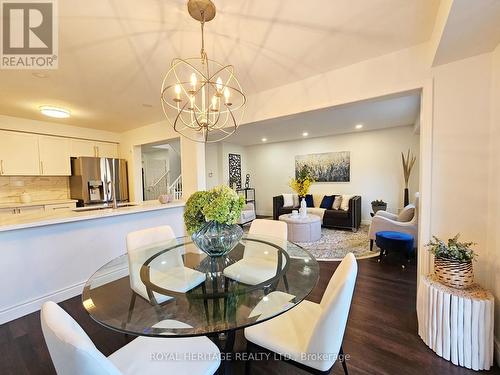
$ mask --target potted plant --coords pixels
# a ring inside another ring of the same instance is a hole
[[[303,166],[299,171],[296,177],[290,180],[289,185],[298,195],[300,199],[300,207],[299,211],[301,217],[307,217],[307,205],[305,201],[305,197],[308,192],[310,187],[314,181],[309,172],[307,166]]]
[[[473,284],[473,271],[472,262],[475,258],[476,254],[471,247],[476,244],[472,242],[458,242],[460,234],[458,234],[446,242],[434,236],[432,241],[426,245],[429,251],[434,254],[434,274],[441,283],[459,289],[467,288]]]
[[[381,210],[386,211],[387,209],[387,203],[380,199],[379,199],[372,201],[371,204],[373,212],[376,213]]]
[[[241,214],[241,210],[244,204],[244,198],[240,196],[233,190],[227,186],[221,185],[207,192],[205,191],[196,192],[187,200],[184,215],[184,219],[187,230],[197,247],[212,257],[225,255],[234,248],[241,238],[243,234],[241,227],[236,224]]]

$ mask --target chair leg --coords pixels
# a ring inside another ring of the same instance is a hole
[[[339,353],[340,354],[342,359],[341,360],[342,365],[345,375],[348,375],[347,365],[346,363],[345,356],[344,354],[342,345],[341,345]]]
[[[135,305],[136,299],[137,296],[135,292],[132,292],[131,300],[129,306],[127,321],[127,323],[130,323],[133,311]],[[125,328],[124,326],[123,328]]]

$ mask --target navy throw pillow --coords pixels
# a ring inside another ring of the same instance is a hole
[[[320,208],[328,209],[332,209],[332,207],[334,200],[334,196],[332,195],[329,196],[325,195],[322,200],[320,206]]]
[[[305,197],[306,205],[308,207],[314,207],[313,196],[311,194],[307,194]]]

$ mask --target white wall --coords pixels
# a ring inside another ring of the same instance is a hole
[[[394,212],[403,205],[403,196],[404,182],[401,163],[401,152],[411,148],[414,154],[418,157],[419,145],[419,136],[414,134],[413,125],[402,127],[317,138],[305,139],[294,141],[259,145],[247,147],[247,156],[250,174],[256,188],[256,199],[258,214],[263,215],[272,215],[272,197],[292,190],[288,187],[288,183],[294,175],[295,156],[316,153],[339,151],[350,151],[351,163],[351,181],[347,183],[316,183],[312,185],[310,193],[315,194],[354,194],[362,196],[362,220],[369,223],[371,208],[371,201],[380,198],[388,202],[388,210]],[[410,195],[418,190],[418,163],[413,170],[410,185]]]
[[[218,142],[220,143],[206,144],[206,169],[207,189],[208,189],[221,184],[229,185],[229,161],[228,163],[229,154],[237,154],[241,155],[241,176],[242,188],[245,184],[246,175],[248,172],[248,164],[247,147],[226,142]],[[251,180],[251,185],[253,185],[252,178]]]
[[[180,137],[165,120],[152,124],[133,129],[129,131],[122,133],[120,147],[119,146],[120,157],[128,159],[129,187],[130,199],[137,201],[142,200],[141,167],[141,145],[151,143],[167,140],[172,140]],[[180,141],[181,165],[181,170],[183,182],[183,193],[185,198],[195,191],[205,189],[205,149],[203,144],[194,142],[182,137]]]
[[[497,359],[500,359],[500,229],[500,143],[500,44],[495,50],[492,56],[492,70],[491,113],[491,126],[490,149],[491,154],[490,167],[489,211],[488,240],[488,252],[487,261],[489,268],[487,271],[490,277],[490,284],[496,296],[496,313],[495,317],[496,327],[496,349]]]
[[[491,54],[486,54],[437,67],[434,71],[434,117],[432,178],[433,182],[432,195],[432,232],[446,239],[460,232],[464,240],[478,242],[479,261],[474,265],[476,278],[483,285],[491,287],[487,269],[487,250],[488,192],[490,121]],[[465,203],[469,197],[473,197],[473,205]]]

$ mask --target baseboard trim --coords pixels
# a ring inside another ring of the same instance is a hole
[[[369,225],[371,224],[371,220],[367,219],[363,220],[361,220],[361,224],[364,225]]]
[[[19,318],[39,310],[43,304],[48,301],[53,301],[58,303],[81,294],[86,281],[84,281],[52,292],[7,308],[0,310],[0,325]],[[118,278],[126,276],[128,273],[128,267],[126,268],[121,267],[117,269],[113,269],[99,277],[96,281],[99,284],[118,279]]]
[[[500,366],[500,336],[499,338],[495,338],[494,341],[495,351],[495,355],[497,366]]]

